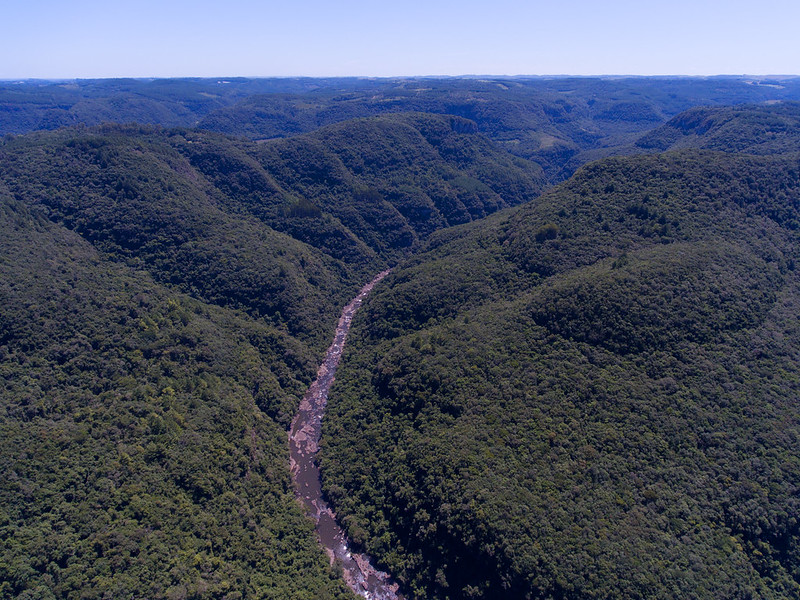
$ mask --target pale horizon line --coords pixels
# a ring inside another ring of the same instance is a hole
[[[726,79],[791,79],[800,78],[800,74],[782,73],[727,73],[693,74],[670,73],[652,74],[621,73],[583,74],[572,73],[532,74],[464,73],[457,75],[440,74],[408,75],[273,75],[122,75],[102,76],[0,77],[1,83],[96,81],[131,80],[144,81],[189,79],[194,80],[224,80],[284,79],[354,79],[377,80],[420,79],[543,79],[582,78],[588,79],[661,78],[711,79],[715,78]]]

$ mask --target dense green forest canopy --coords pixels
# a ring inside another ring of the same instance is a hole
[[[756,105],[746,105],[727,107],[697,107],[681,113],[662,126],[646,134],[636,142],[636,146],[644,149],[661,151],[685,148],[702,148],[727,152],[740,152],[759,155],[765,154],[800,152],[800,102],[780,102]]]
[[[0,188],[0,473],[0,598],[107,598],[130,597],[173,598],[351,598],[343,584],[331,572],[310,525],[296,502],[286,466],[285,421],[316,367],[314,354],[283,331],[240,311],[213,306],[159,284],[144,271],[110,259],[82,237],[53,222]]]
[[[137,125],[84,126],[6,138],[0,146],[0,369],[3,377],[0,422],[3,484],[0,490],[0,597],[154,597],[349,598],[317,546],[312,525],[303,516],[290,486],[285,432],[333,330],[341,306],[375,273],[409,254],[436,229],[470,221],[536,197],[544,186],[540,167],[502,151],[462,117],[410,113],[337,124],[303,136],[261,144],[204,131]]]
[[[0,175],[16,198],[43,209],[50,218],[83,235],[104,251],[147,270],[160,281],[176,285],[206,301],[243,308],[323,348],[336,317],[337,310],[370,274],[408,253],[429,233],[441,227],[466,222],[536,196],[543,186],[538,166],[503,152],[461,118],[415,114],[339,124],[305,136],[261,145],[205,132],[129,126],[69,129],[9,139],[0,148],[3,166]]]
[[[378,271],[398,264],[357,318],[324,426],[324,486],[351,536],[399,577],[411,598],[796,598],[800,592],[800,414],[800,296],[796,252],[800,227],[799,80],[728,78],[183,79],[0,83],[0,295],[0,598],[352,598],[328,563],[292,493],[285,433],[345,302]]]
[[[795,156],[747,157],[730,154],[685,152],[644,157],[608,159],[583,168],[569,181],[531,203],[433,237],[429,250],[408,261],[369,299],[356,323],[333,389],[324,428],[323,472],[325,486],[349,532],[421,598],[791,598],[800,593],[800,406],[800,282],[796,262],[800,221],[800,162]]]

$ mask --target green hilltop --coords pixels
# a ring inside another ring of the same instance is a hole
[[[800,102],[778,102],[765,104],[724,107],[697,107],[679,114],[662,126],[646,134],[636,142],[636,146],[648,150],[664,151],[685,148],[700,148],[728,152],[739,152],[758,155],[796,152],[800,151],[800,135],[798,128],[800,121]]]

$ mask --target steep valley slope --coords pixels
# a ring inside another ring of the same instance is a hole
[[[794,598],[800,591],[800,302],[797,254],[800,226],[800,162],[797,155],[750,156],[686,150],[660,155],[609,159],[583,167],[572,179],[529,204],[433,236],[429,248],[393,272],[365,305],[356,321],[331,396],[323,434],[322,470],[325,488],[352,536],[403,582],[416,598]]]
[[[80,127],[7,138],[0,146],[0,524],[0,598],[348,598],[353,596],[330,566],[293,492],[289,477],[286,429],[330,339],[342,305],[376,272],[404,257],[435,229],[469,221],[536,196],[541,189],[541,169],[496,148],[462,118],[416,115],[343,123],[307,136],[261,145],[206,132],[131,125]]]
[[[286,332],[238,310],[205,303],[156,282],[148,273],[111,260],[79,235],[49,221],[39,212],[3,193],[0,197],[0,363],[2,403],[0,410],[0,594],[2,598],[216,597],[241,598],[351,598],[347,590],[328,568],[309,523],[296,502],[285,464],[285,429],[280,414],[291,409],[315,370],[313,352]]]

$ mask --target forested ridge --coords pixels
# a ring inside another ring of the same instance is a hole
[[[582,164],[601,157],[637,151],[629,147],[645,132],[692,107],[775,101],[800,100],[800,89],[797,78],[763,81],[744,78],[577,78],[573,77],[535,78],[514,78],[390,79],[338,84],[335,80],[301,96],[285,94],[254,94],[206,114],[198,123],[202,128],[259,139],[281,137],[317,129],[322,126],[359,117],[418,111],[462,116],[475,122],[479,130],[512,154],[534,161],[542,167],[549,183],[565,180]]]
[[[661,151],[685,148],[701,148],[729,152],[738,152],[761,155],[798,151],[800,139],[800,102],[781,102],[764,104],[718,107],[697,107],[681,113],[662,126],[644,135],[636,142],[636,146],[644,149]]]
[[[691,107],[800,100],[800,79],[793,77],[763,78],[729,77],[583,77],[329,78],[131,79],[0,82],[0,134],[16,134],[80,124],[93,125],[109,122],[195,127],[258,140],[292,136],[351,119],[397,113],[422,112],[462,116],[475,122],[480,131],[512,154],[537,162],[551,183],[566,180],[579,165],[598,158],[634,151],[633,144],[643,134]]]
[[[367,302],[356,322],[331,395],[323,436],[322,470],[325,488],[352,536],[420,598],[794,598],[800,591],[798,412],[800,338],[796,252],[800,222],[800,164],[796,155],[760,157],[686,151],[653,156],[610,159],[584,167],[570,180],[530,204],[434,236],[428,249],[398,268]]]
[[[216,304],[235,305],[286,327],[296,336],[311,338],[324,349],[337,310],[370,274],[412,250],[419,240],[435,229],[472,220],[506,206],[532,198],[542,187],[537,166],[506,155],[456,117],[417,116],[358,122],[294,139],[259,145],[204,132],[115,125],[73,129],[9,139],[1,148],[4,170],[0,174],[16,197],[42,208],[50,218],[81,234],[105,251],[151,272],[155,277]]]

